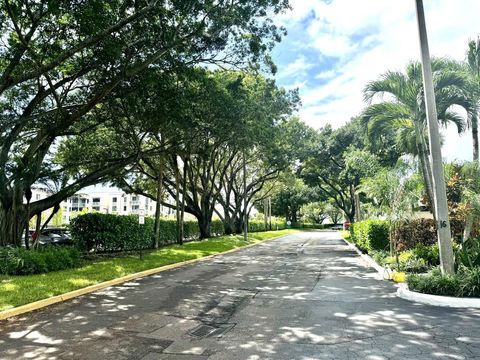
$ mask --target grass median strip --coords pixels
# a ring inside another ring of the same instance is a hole
[[[218,237],[200,241],[187,242],[183,246],[175,245],[169,246],[156,250],[145,252],[141,258],[137,255],[106,259],[85,261],[84,265],[78,268],[53,272],[45,274],[22,276],[0,276],[0,311],[19,306],[43,299],[62,294],[123,276],[163,266],[217,254],[237,248],[293,233],[297,230],[290,230],[250,233],[248,242],[243,241],[243,236],[239,235]]]

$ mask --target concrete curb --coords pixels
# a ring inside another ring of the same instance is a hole
[[[229,250],[216,254],[210,255],[200,258],[185,261],[146,270],[110,280],[59,295],[44,299],[31,303],[23,305],[10,309],[0,311],[0,320],[5,320],[9,318],[46,307],[50,305],[72,299],[106,288],[133,280],[146,277],[152,275],[191,264],[205,261],[218,256],[227,254],[262,244],[268,241],[276,240],[292,234],[288,234],[268,239],[262,240],[258,242]]]
[[[365,254],[353,244],[349,242],[341,236],[340,236],[342,240],[346,243],[349,248],[354,251],[370,266],[375,269],[378,273],[378,279],[382,280],[386,280],[383,275],[384,275],[384,268],[383,268],[372,258],[369,255]]]
[[[480,308],[480,298],[460,298],[454,297],[425,294],[412,291],[408,290],[408,284],[401,284],[397,291],[396,295],[400,298],[411,301],[428,305],[444,307],[457,308]]]

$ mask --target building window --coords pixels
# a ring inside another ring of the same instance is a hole
[[[126,213],[127,209],[127,206],[124,206],[124,210]]]
[[[117,206],[112,206],[112,212],[117,212]]]
[[[40,200],[41,199],[41,195],[40,194],[36,194],[36,200]]]
[[[139,210],[139,205],[132,205],[132,210],[135,210],[133,211]]]
[[[117,197],[113,197],[112,200],[113,203],[116,203],[117,201]]]
[[[92,210],[97,211],[101,210],[100,209],[100,207],[98,206],[92,206]]]

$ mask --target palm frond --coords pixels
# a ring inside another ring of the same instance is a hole
[[[407,86],[405,77],[402,73],[398,72],[393,72],[389,71],[381,76],[379,80],[372,81],[368,83],[364,89],[364,100],[369,103],[376,96],[382,97],[386,94],[390,94],[399,101],[403,98],[403,94],[404,90]]]

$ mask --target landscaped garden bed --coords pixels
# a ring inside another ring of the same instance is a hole
[[[380,266],[395,272],[405,272],[407,285],[410,292],[442,296],[475,298],[480,296],[480,253],[477,239],[472,239],[463,244],[453,243],[456,260],[456,273],[452,275],[442,274],[439,268],[439,250],[435,240],[435,233],[430,226],[425,226],[429,221],[422,219],[413,221],[409,225],[406,221],[402,224],[408,228],[397,229],[393,232],[395,247],[394,255],[391,257],[389,236],[391,236],[387,221],[371,220],[356,223],[351,226],[349,233],[344,232],[340,233],[346,240],[353,243],[377,262]],[[415,232],[417,236],[413,238],[404,234]]]

